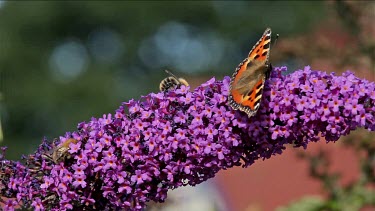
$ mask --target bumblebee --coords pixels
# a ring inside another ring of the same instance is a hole
[[[171,76],[167,77],[161,81],[159,87],[160,91],[166,91],[174,89],[178,86],[182,85],[189,86],[188,82],[183,78],[178,78],[173,74],[167,70],[164,71]]]
[[[69,147],[70,143],[72,143],[76,144],[78,141],[78,140],[71,138],[69,138],[64,142],[57,146],[53,149],[51,158],[53,162],[57,164],[65,160],[70,158],[70,156],[69,152],[68,152],[70,148]]]

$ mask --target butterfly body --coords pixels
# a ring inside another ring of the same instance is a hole
[[[244,112],[250,117],[256,114],[256,113],[259,108],[262,95],[263,91],[264,84],[270,73],[273,68],[269,62],[269,57],[271,38],[271,29],[267,28],[263,35],[260,39],[254,46],[247,57],[239,64],[234,73],[231,79],[230,85],[229,104],[234,110],[239,110]]]
[[[166,91],[174,89],[178,86],[182,85],[189,86],[188,82],[183,78],[178,78],[170,72],[166,70],[165,69],[166,73],[167,73],[171,75],[172,76],[167,77],[161,81],[160,85],[159,86],[160,91]]]

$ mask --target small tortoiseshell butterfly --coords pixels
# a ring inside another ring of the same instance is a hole
[[[164,71],[171,76],[170,76],[166,78],[161,81],[159,87],[160,91],[165,91],[169,90],[174,89],[178,86],[182,85],[189,86],[188,82],[183,78],[178,78],[173,74],[167,70]]]
[[[238,66],[235,71],[231,79],[230,84],[230,92],[228,100],[231,107],[235,110],[239,110],[244,112],[250,117],[256,114],[256,113],[259,108],[262,96],[263,88],[266,79],[268,78],[272,68],[271,64],[269,63],[269,59],[271,39],[271,29],[267,28],[262,36],[258,42],[254,45],[249,54]]]

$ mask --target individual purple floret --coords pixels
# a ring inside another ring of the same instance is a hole
[[[215,176],[218,171],[235,166],[249,166],[259,159],[266,159],[283,152],[287,144],[306,147],[309,142],[317,142],[322,136],[328,141],[335,141],[358,127],[363,127],[375,131],[375,83],[355,77],[352,73],[346,72],[340,76],[319,71],[312,71],[308,66],[289,75],[283,75],[287,67],[273,69],[270,79],[266,83],[260,108],[255,116],[250,118],[244,113],[232,110],[228,105],[227,98],[229,91],[229,77],[225,77],[223,81],[217,81],[213,78],[191,92],[184,86],[172,91],[146,95],[139,101],[131,100],[123,104],[116,112],[78,125],[78,130],[50,143],[45,141],[39,147],[36,153],[28,156],[25,164],[4,159],[5,148],[0,155],[0,194],[10,199],[4,200],[5,209],[12,210],[17,205],[37,210],[94,210],[116,210],[122,208],[128,210],[141,210],[148,201],[162,202],[166,199],[168,190],[187,185],[195,185]]]

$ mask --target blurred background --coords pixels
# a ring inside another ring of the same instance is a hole
[[[272,27],[273,35],[280,34],[276,45],[272,47],[271,61],[274,66],[286,66],[292,71],[310,64],[312,69],[338,73],[348,70],[354,71],[358,77],[375,81],[375,3],[370,1],[290,1],[254,1],[250,2],[240,1],[230,2],[225,1],[177,2],[166,1],[94,2],[86,1],[72,2],[10,2],[0,0],[0,146],[8,146],[7,159],[18,159],[24,154],[32,153],[45,137],[51,140],[69,131],[74,131],[78,123],[113,112],[125,101],[158,91],[159,83],[166,75],[163,69],[168,69],[176,75],[185,78],[193,88],[214,76],[220,80],[227,75],[231,75],[267,27]],[[309,195],[325,198],[330,198],[319,179],[311,177],[311,158],[305,154],[312,153],[322,157],[321,148],[331,157],[329,171],[341,171],[344,179],[339,184],[346,185],[360,176],[358,155],[351,144],[327,144],[323,143],[311,144],[303,156],[290,147],[284,154],[265,161],[259,161],[248,169],[235,168],[222,172],[214,179],[197,188],[190,189],[185,191],[203,191],[203,194],[192,194],[199,197],[201,210],[245,210],[250,211],[273,210]],[[347,140],[373,140],[366,131],[357,131]],[[176,206],[189,194],[183,193],[165,206]],[[216,194],[206,194],[207,189]],[[197,205],[189,201],[188,205]]]

